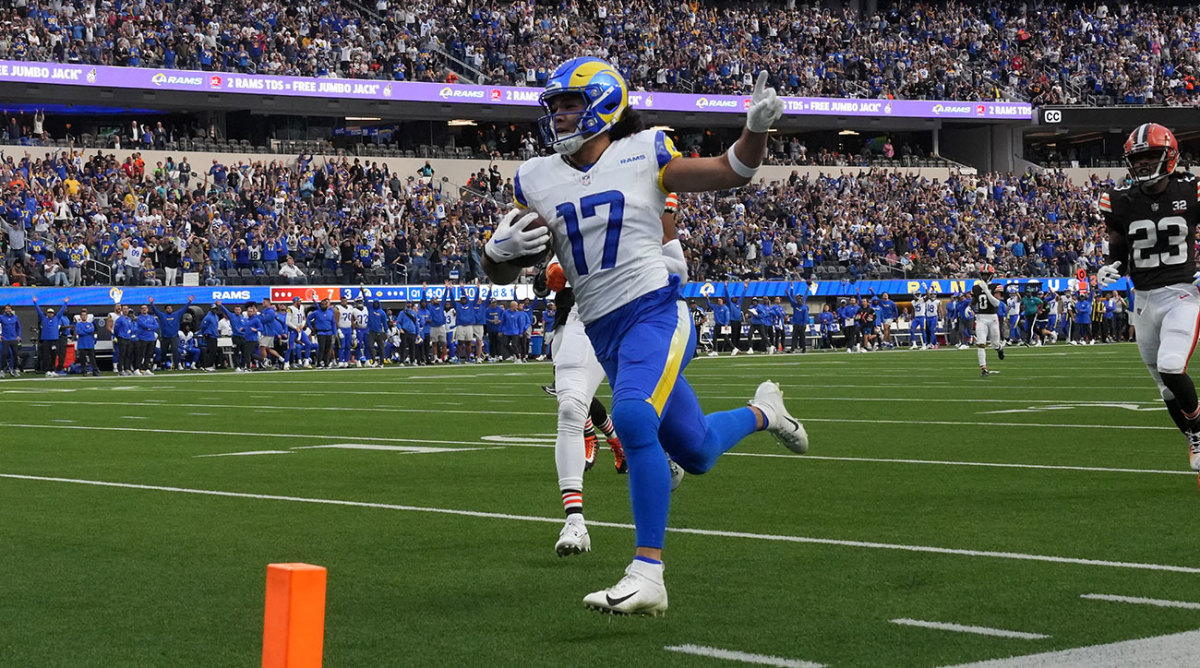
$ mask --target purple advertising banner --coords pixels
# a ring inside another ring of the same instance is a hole
[[[541,89],[520,87],[279,76],[102,66],[0,61],[0,83],[39,83],[171,91],[214,92],[258,95],[337,98],[376,101],[453,103],[490,105],[535,106]],[[1032,104],[1022,102],[989,102],[815,98],[785,97],[785,115],[974,119],[984,121],[1032,119]],[[631,91],[629,98],[632,108],[672,112],[743,113],[750,103],[750,96],[720,95],[698,95],[662,92]]]

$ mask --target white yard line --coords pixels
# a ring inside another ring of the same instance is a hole
[[[484,436],[477,440],[443,440],[416,438],[374,437],[359,435],[329,434],[299,434],[293,433],[163,429],[63,424],[32,424],[0,423],[0,427],[16,429],[57,429],[165,434],[300,439],[362,441],[375,442],[477,446],[482,444],[501,443],[506,447],[553,448],[553,437],[524,437]],[[1054,470],[1068,471],[1196,476],[1195,471],[1127,468],[1113,468],[1029,464],[855,457],[843,457],[812,455],[799,456],[781,453],[751,453],[731,451],[723,456],[794,459],[798,462],[806,460],[922,465]],[[190,413],[196,416],[208,416],[208,413]],[[491,449],[475,447],[469,450]]]
[[[1140,668],[1153,667],[1170,668],[1200,665],[1200,631],[1189,631],[1181,633],[1016,657],[964,664],[946,668]]]
[[[238,456],[259,455],[293,454],[290,450],[261,450],[259,451],[245,451],[199,455],[195,457],[205,458],[212,457]]]
[[[897,618],[889,621],[893,624],[938,630],[968,633],[987,636],[1031,640],[1035,640],[1049,638],[1050,636],[1043,634],[1015,631],[970,625],[917,620],[906,618]]]
[[[1147,605],[1159,607],[1174,608],[1194,610],[1200,610],[1200,603],[1147,598],[1100,594],[1083,594],[1080,598],[1091,600],[1096,600],[1114,602]]]
[[[1189,470],[1166,470],[1126,468],[1087,467],[1083,466],[977,462],[933,460],[856,457],[846,457],[806,455],[802,459],[812,460],[902,464],[1000,468],[1052,470],[1112,473],[1130,473],[1196,476],[1196,472]],[[728,456],[745,456],[795,458],[795,455],[779,454],[740,453],[731,451],[724,454]]]
[[[874,424],[920,425],[961,426],[1016,427],[1058,428],[1075,429],[1106,429],[1129,430],[1156,430],[1176,431],[1177,427],[1138,425],[1062,424],[1007,422],[970,421],[924,420],[906,420],[822,418],[800,417],[803,423],[818,422]]]
[[[718,530],[673,527],[666,530],[672,533],[776,542],[911,552],[981,558],[1002,559],[1071,565],[1191,574],[1200,574],[1200,567],[1031,554],[850,540]],[[225,491],[17,474],[0,474],[0,478],[200,495],[340,506],[429,513],[490,519],[556,524],[562,524],[562,517],[544,517],[454,509],[329,499]],[[632,530],[633,524],[590,521],[589,526]]]
[[[339,443],[333,444],[295,447],[291,450],[320,449],[335,449],[358,450],[387,451],[396,452],[404,454],[433,454],[463,452],[483,450],[498,449],[503,446],[464,448],[427,447],[355,443]]]
[[[940,426],[1010,427],[1072,429],[1100,429],[1166,431],[1176,431],[1175,427],[1150,425],[1070,424],[976,421],[869,419],[800,417],[802,422],[811,423],[864,424],[887,424],[913,426],[935,425]],[[397,413],[458,414],[478,415],[480,411],[461,409],[344,407],[313,407],[281,405],[273,406],[270,410],[319,411],[355,411]],[[125,402],[96,402],[76,401],[46,402],[42,404],[86,405],[103,406],[110,405],[159,407],[159,404],[144,404]],[[247,406],[201,403],[174,403],[173,407],[201,408],[242,409],[259,410],[260,406]],[[506,415],[522,415],[555,418],[554,411],[506,411]],[[27,403],[19,400],[0,400],[0,403]]]
[[[759,665],[775,666],[783,668],[823,668],[824,664],[772,656],[688,644],[672,646],[665,646],[664,650],[710,658],[726,660]]]
[[[280,411],[284,410],[310,412],[314,411],[406,413],[445,414],[459,414],[480,415],[480,410],[430,408],[399,408],[393,407],[385,408],[362,406],[309,406],[273,405],[268,408],[255,404],[250,405],[214,403],[171,403],[170,408],[217,408],[225,410]],[[48,407],[55,404],[77,406],[81,405],[96,406],[139,406],[151,408],[163,408],[164,404],[137,402],[80,401],[41,401]],[[547,397],[547,411],[505,411],[506,415],[541,416],[557,419],[552,400]],[[0,399],[0,403],[25,403],[25,402]]]

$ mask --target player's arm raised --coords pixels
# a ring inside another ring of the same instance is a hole
[[[783,103],[777,96],[773,88],[766,87],[768,73],[764,70],[759,73],[753,92],[751,105],[747,112],[746,126],[737,142],[722,156],[706,158],[678,159],[671,160],[663,169],[662,182],[663,188],[669,192],[700,192],[729,189],[749,184],[766,155],[768,129],[783,114]]]

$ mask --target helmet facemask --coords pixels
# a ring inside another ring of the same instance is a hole
[[[1149,186],[1157,183],[1168,176],[1169,149],[1162,147],[1152,147],[1147,149],[1127,154],[1125,158],[1130,177],[1141,186]]]

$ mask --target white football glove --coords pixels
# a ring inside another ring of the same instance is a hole
[[[503,217],[485,247],[485,254],[497,263],[510,261],[518,257],[536,254],[545,250],[550,240],[550,230],[545,227],[529,230],[524,229],[527,225],[538,217],[538,213],[517,208],[513,208]]]
[[[1198,271],[1194,274],[1194,278],[1193,285],[1200,286],[1200,271]]]
[[[766,87],[768,75],[766,69],[759,72],[752,94],[751,105],[748,110],[746,126],[751,132],[764,133],[768,131],[776,120],[782,116],[784,108],[783,102],[778,98],[774,89]]]
[[[1121,276],[1119,271],[1122,261],[1118,260],[1111,264],[1102,266],[1097,274],[1097,283],[1100,288],[1106,289],[1118,280]]]

